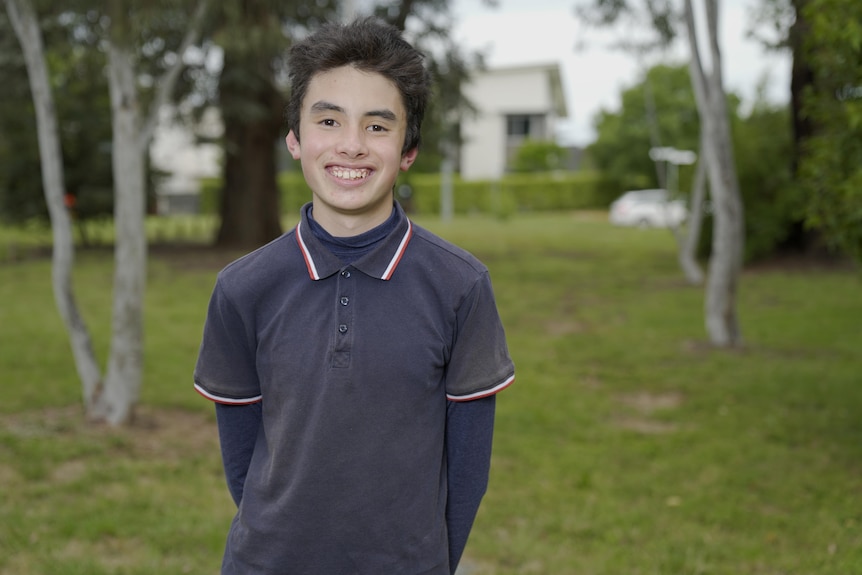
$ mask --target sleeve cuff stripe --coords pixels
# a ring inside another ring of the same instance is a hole
[[[455,395],[447,394],[447,400],[458,402],[469,401],[479,399],[493,395],[501,391],[509,386],[514,382],[515,378],[514,373],[505,380],[499,384],[491,388],[475,392],[471,394],[463,395]]]
[[[207,391],[195,382],[194,388],[197,392],[204,397],[217,403],[232,405],[243,405],[252,404],[261,401],[263,395],[259,395],[247,398],[232,398],[213,394]]]

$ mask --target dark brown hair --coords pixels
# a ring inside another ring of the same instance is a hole
[[[422,54],[405,40],[398,29],[375,18],[370,17],[357,20],[349,24],[327,23],[291,48],[289,59],[289,76],[291,84],[291,92],[286,114],[288,127],[300,139],[299,131],[301,107],[310,82],[316,74],[349,65],[361,71],[378,73],[392,82],[401,94],[407,117],[407,126],[402,155],[420,144],[420,131],[430,90],[430,75],[425,67]]]

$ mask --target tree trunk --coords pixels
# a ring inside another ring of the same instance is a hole
[[[28,0],[6,0],[7,12],[23,50],[35,109],[43,180],[43,190],[48,208],[53,237],[52,280],[55,301],[68,333],[78,375],[82,383],[85,402],[100,386],[101,376],[88,329],[78,309],[71,277],[74,259],[74,245],[71,218],[64,205],[64,172],[55,106],[52,94],[45,60],[42,36],[34,10]]]
[[[220,208],[221,224],[216,241],[218,247],[253,248],[264,244],[281,235],[276,153],[283,113],[283,100],[274,87],[268,61],[264,56],[254,54],[245,57],[226,53],[220,83],[220,91],[225,129],[224,187],[222,191]]]
[[[697,260],[696,256],[703,222],[704,204],[706,193],[706,177],[707,173],[706,162],[703,156],[704,151],[703,137],[701,137],[701,148],[694,181],[691,197],[690,213],[684,236],[678,245],[678,261],[688,282],[693,285],[699,285],[703,283],[703,272]]]
[[[74,256],[72,224],[64,203],[64,178],[56,116],[45,60],[41,32],[33,9],[28,0],[4,0],[12,23],[23,49],[34,99],[46,201],[52,226],[54,248],[52,272],[55,300],[69,332],[77,369],[82,382],[85,408],[88,417],[117,425],[127,421],[138,398],[142,378],[143,348],[143,298],[146,280],[147,247],[145,229],[146,153],[157,118],[158,109],[168,98],[184,65],[182,56],[197,37],[210,0],[201,0],[178,53],[180,56],[159,83],[149,116],[143,123],[137,92],[137,80],[132,52],[126,42],[131,36],[127,5],[118,1],[110,4],[112,33],[108,48],[113,137],[112,163],[115,191],[115,224],[116,234],[114,292],[111,349],[106,376],[103,383],[87,329],[77,309],[72,287],[71,274]]]
[[[657,115],[655,101],[648,69],[644,74],[644,102],[651,148],[658,148],[662,146],[662,140]],[[667,189],[668,186],[666,164],[658,161],[654,161],[654,166],[656,169],[657,181],[660,188]]]
[[[190,45],[196,41],[202,21],[209,6],[209,0],[201,0],[177,53],[176,61],[159,80],[154,98],[148,113],[142,111],[138,93],[134,53],[128,42],[132,28],[127,4],[118,1],[111,3],[111,31],[108,46],[108,71],[112,116],[112,163],[115,199],[114,217],[115,231],[115,264],[111,346],[104,387],[93,394],[88,414],[91,418],[117,425],[125,423],[132,417],[134,407],[138,401],[143,375],[144,337],[144,299],[147,272],[146,203],[146,176],[147,154],[160,109],[172,92],[183,66],[183,56]]]
[[[808,0],[793,0],[795,15],[795,20],[789,31],[789,42],[792,54],[792,65],[790,90],[791,94],[791,109],[793,124],[794,149],[793,154],[793,173],[796,174],[805,141],[813,135],[814,131],[813,123],[803,112],[803,96],[805,91],[814,85],[814,72],[809,63],[805,43],[810,27],[805,18],[804,8]]]
[[[713,215],[714,221],[712,251],[709,265],[705,304],[705,320],[707,332],[712,343],[724,347],[741,344],[741,335],[736,310],[736,299],[739,276],[741,271],[744,239],[744,226],[743,209],[734,160],[728,112],[721,71],[721,55],[718,43],[718,8],[716,0],[706,0],[707,26],[712,69],[708,76],[704,73],[698,46],[692,0],[685,0],[685,15],[691,52],[692,80],[704,135],[704,153],[713,203]]]
[[[146,281],[147,245],[144,225],[146,204],[144,151],[140,147],[141,114],[132,55],[127,47],[111,43],[108,47],[109,64],[108,70],[111,99],[113,135],[112,162],[115,192],[114,224],[116,232],[114,290],[111,346],[104,388],[93,397],[89,416],[116,425],[124,423],[131,417],[133,408],[137,401],[142,379],[144,330],[143,325],[143,301]]]
[[[808,0],[791,0],[796,18],[789,31],[788,40],[792,56],[792,64],[790,88],[790,105],[793,133],[793,142],[791,166],[793,177],[797,176],[807,141],[815,135],[816,129],[815,123],[803,110],[804,95],[815,87],[815,72],[812,68],[805,44],[810,33],[811,24],[807,21],[805,10]],[[804,218],[801,214],[789,226],[789,234],[779,247],[799,251],[803,251],[817,244],[820,233],[805,225]]]

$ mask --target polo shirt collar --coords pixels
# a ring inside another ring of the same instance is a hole
[[[375,247],[372,251],[353,263],[352,267],[372,277],[388,281],[392,276],[405,251],[413,233],[413,226],[400,205],[394,202],[397,222],[394,230]],[[312,280],[320,280],[336,274],[345,267],[341,260],[322,244],[312,232],[308,219],[307,205],[301,209],[301,218],[296,227],[297,242],[304,258],[309,275]]]

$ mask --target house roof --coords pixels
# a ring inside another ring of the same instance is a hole
[[[546,75],[549,85],[549,92],[553,112],[559,117],[568,117],[566,101],[562,84],[559,63],[536,63],[530,64],[491,68],[475,72],[476,78],[483,77],[522,76],[540,74]]]

